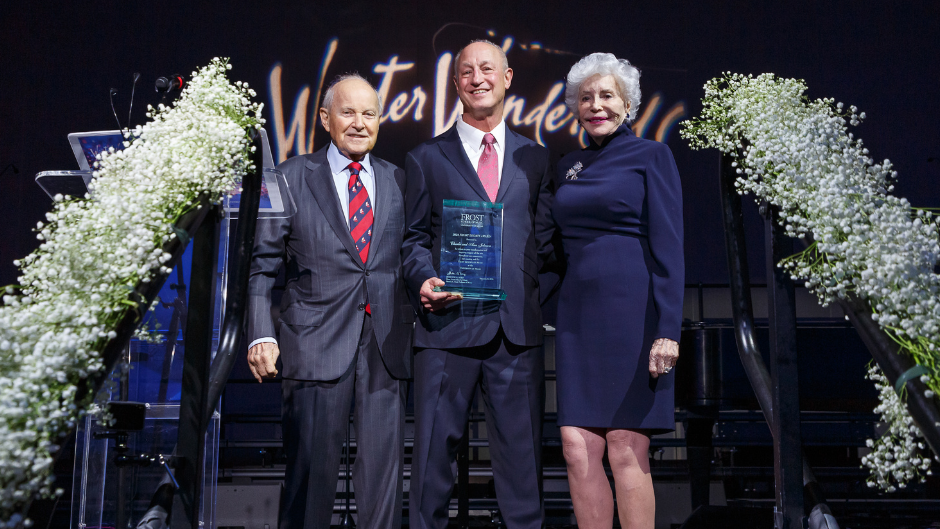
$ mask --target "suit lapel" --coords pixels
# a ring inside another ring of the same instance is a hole
[[[455,124],[446,134],[442,141],[438,144],[441,150],[444,155],[462,177],[467,181],[470,186],[479,196],[482,202],[489,202],[488,196],[476,171],[470,162],[462,145]]]
[[[517,158],[522,152],[517,152],[517,139],[512,131],[506,125],[505,140],[504,157],[499,186],[495,202],[501,202],[506,192],[512,181],[521,171]]]
[[[306,161],[306,171],[305,179],[307,184],[325,217],[335,232],[337,236],[356,263],[362,265],[345,220],[333,180],[332,174],[325,156],[325,148],[322,155]]]
[[[378,159],[373,156],[371,166],[374,172],[375,193],[376,197],[373,201],[373,220],[372,236],[370,244],[370,249],[367,262],[371,262],[373,258],[378,252],[379,245],[387,223],[392,201],[392,186],[396,185],[388,171],[383,166],[378,163]],[[375,203],[382,205],[377,209],[374,208]]]

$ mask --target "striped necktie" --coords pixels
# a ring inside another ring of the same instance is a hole
[[[372,205],[366,189],[359,176],[362,166],[357,162],[352,162],[347,167],[350,171],[350,177],[348,185],[349,201],[349,229],[362,263],[367,263],[372,234],[373,218]]]

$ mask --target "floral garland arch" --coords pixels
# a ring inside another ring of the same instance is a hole
[[[114,328],[128,312],[138,310],[137,286],[165,277],[170,271],[172,257],[163,246],[177,236],[174,223],[203,202],[218,203],[224,194],[237,187],[245,173],[255,170],[251,162],[252,145],[248,132],[263,125],[260,115],[263,105],[250,102],[256,93],[243,82],[230,83],[226,76],[231,67],[227,59],[216,58],[195,73],[173,107],[148,108],[149,123],[126,132],[125,150],[111,150],[99,157],[87,197],[74,200],[56,196],[53,209],[36,228],[40,248],[14,264],[20,268],[19,285],[6,287],[0,312],[0,529],[30,525],[24,514],[33,499],[55,495],[52,467],[59,444],[87,411],[95,396],[89,391],[78,394],[83,381],[103,372],[102,350],[116,335]]]
[[[924,395],[932,399],[940,389],[940,277],[933,269],[940,259],[939,217],[924,209],[914,209],[906,199],[890,195],[897,174],[888,160],[876,164],[861,141],[848,132],[848,125],[857,126],[866,115],[831,99],[808,100],[804,81],[763,74],[756,77],[727,73],[706,83],[701,117],[683,122],[681,134],[694,149],[713,147],[735,158],[736,186],[741,195],[748,192],[780,208],[779,222],[791,238],[812,235],[814,240],[806,250],[779,263],[796,279],[802,279],[823,305],[854,294],[867,303],[877,324],[926,372],[920,379],[929,388]],[[930,473],[931,456],[904,404],[905,394],[897,394],[876,365],[871,367],[868,376],[878,387],[881,404],[875,409],[889,429],[880,439],[866,442],[873,451],[861,460],[871,471],[868,484],[890,492]]]

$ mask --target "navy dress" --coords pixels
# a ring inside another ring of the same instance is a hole
[[[644,429],[660,432],[674,430],[674,371],[655,379],[650,376],[648,366],[650,347],[657,337],[679,341],[684,290],[683,228],[680,180],[671,151],[663,143],[637,138],[625,124],[598,146],[592,142],[588,148],[566,155],[558,165],[559,186],[552,211],[562,239],[567,266],[559,295],[556,331],[556,365],[559,426]]]

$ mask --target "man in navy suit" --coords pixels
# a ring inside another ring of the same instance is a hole
[[[540,528],[543,521],[540,450],[544,401],[542,338],[537,274],[548,251],[550,235],[551,168],[547,149],[508,129],[503,120],[504,98],[514,76],[503,50],[490,42],[476,41],[463,48],[455,57],[455,85],[465,113],[450,130],[412,150],[406,157],[408,230],[403,251],[404,274],[409,288],[424,308],[415,331],[415,437],[410,494],[411,527],[445,529],[448,518],[448,505],[454,485],[456,451],[466,426],[477,385],[481,388],[486,411],[487,429],[497,500],[508,528]],[[439,277],[443,201],[447,199],[502,203],[504,213],[501,272],[505,301],[472,301],[432,289],[445,284]]]
[[[276,375],[275,360],[282,357],[283,437],[287,461],[285,488],[281,500],[279,529],[329,528],[333,511],[341,450],[354,397],[357,456],[353,472],[359,527],[393,529],[400,528],[403,484],[405,378],[411,378],[414,313],[402,280],[401,252],[405,229],[403,185],[406,176],[400,168],[369,154],[376,141],[382,109],[375,89],[358,75],[341,76],[325,93],[320,118],[332,141],[329,146],[313,154],[294,157],[277,166],[285,175],[298,210],[292,218],[259,220],[251,272],[248,337],[251,341],[247,360],[257,380]],[[286,278],[277,327],[271,316],[271,289],[283,264]]]

